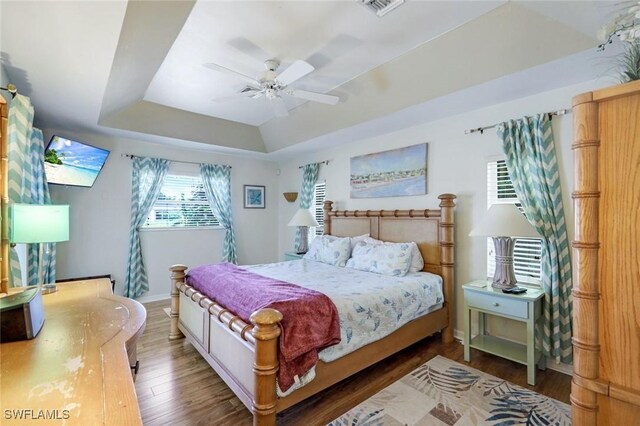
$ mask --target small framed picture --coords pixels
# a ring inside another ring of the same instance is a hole
[[[265,186],[255,185],[244,185],[244,208],[265,208]]]

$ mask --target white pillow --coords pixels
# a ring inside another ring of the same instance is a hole
[[[323,237],[328,239],[331,241],[341,238],[349,238],[350,240],[350,250],[352,250],[357,243],[361,241],[363,241],[368,238],[370,238],[370,234],[364,234],[359,236],[351,237],[341,237],[330,235],[326,234],[328,235],[323,235]],[[376,241],[378,240],[373,240]]]
[[[347,262],[346,267],[385,275],[398,276],[402,276],[406,275],[410,268],[412,255],[412,249],[411,244],[405,243],[371,244],[363,241],[357,244],[353,249],[351,258]]]
[[[359,242],[364,241],[367,239],[372,239],[369,234],[363,234],[363,235],[352,237],[350,237],[351,243],[351,250],[353,250],[353,249]]]
[[[338,266],[344,267],[350,255],[351,249],[350,237],[341,238],[328,235],[322,235],[316,237],[313,241],[308,251],[303,257],[303,259],[311,260]]]
[[[416,243],[414,242],[409,242],[408,244],[412,245],[412,253],[411,264],[408,272],[414,273],[422,271],[424,267],[424,261],[420,251]],[[375,239],[370,237],[364,239],[365,242],[371,244],[396,244]]]

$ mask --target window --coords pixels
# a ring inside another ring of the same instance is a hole
[[[541,255],[542,243],[540,239],[526,239],[522,238],[517,240],[514,248],[514,269],[517,281],[525,283],[536,284],[540,284],[541,266]],[[516,195],[514,188],[509,176],[505,160],[499,160],[488,163],[487,172],[487,182],[488,206],[499,203],[508,203],[515,204],[522,212],[523,210]],[[487,238],[487,272],[489,277],[493,277],[495,270],[494,244],[491,238]]]
[[[219,222],[213,214],[207,199],[200,176],[195,176],[168,174],[158,197],[147,219],[142,228],[178,228],[219,226]]]
[[[312,207],[312,212],[316,220],[320,226],[314,228],[314,232],[310,232],[310,242],[318,235],[322,235],[324,231],[324,205],[326,189],[326,182],[320,182],[316,184],[314,190],[314,197]]]

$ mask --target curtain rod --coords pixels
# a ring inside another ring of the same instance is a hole
[[[499,126],[502,123],[497,123],[492,125],[471,129],[465,130],[464,134],[471,134],[479,132],[481,135],[486,130]],[[570,109],[562,109],[560,110],[546,113],[547,115],[548,113],[550,120],[552,116],[558,116],[567,114],[572,112],[572,110]]]
[[[14,84],[10,83],[8,83],[6,87],[0,87],[0,90],[4,90],[9,92],[11,95],[14,99],[17,93],[17,88]]]
[[[166,160],[172,162],[190,164],[197,164],[195,165],[206,164],[204,163],[203,163],[188,161],[173,160],[162,158],[158,158],[161,159]],[[130,154],[121,154],[121,157],[124,157],[132,159],[136,157],[142,157],[142,156]],[[231,169],[232,167],[230,166],[226,166]],[[153,158],[157,158],[159,157],[155,157]]]
[[[326,161],[315,162],[317,163],[312,163],[306,164],[308,165],[315,164],[324,164],[328,165],[329,164],[329,160],[324,160]],[[305,166],[307,165],[304,165],[297,168],[301,169]]]

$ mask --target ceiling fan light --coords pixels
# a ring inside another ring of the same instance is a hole
[[[275,71],[271,70],[266,70],[262,75],[261,80],[263,81],[270,82],[274,81],[277,75],[277,74]]]

